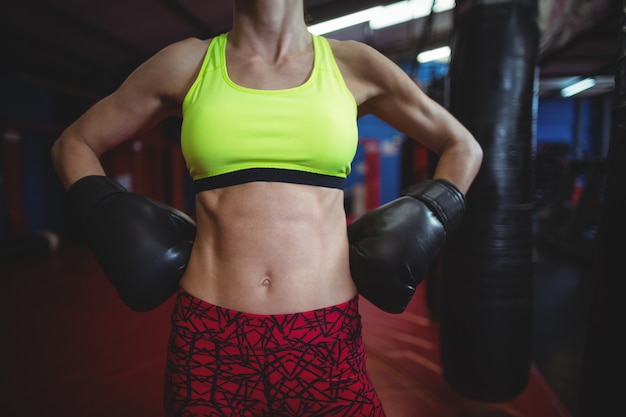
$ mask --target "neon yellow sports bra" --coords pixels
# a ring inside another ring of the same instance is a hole
[[[183,101],[183,119],[181,137],[183,155],[196,188],[196,192],[254,181],[274,181],[342,188],[356,151],[358,139],[356,102],[344,82],[326,39],[320,36],[312,35],[315,54],[313,70],[308,80],[298,87],[278,90],[257,90],[236,85],[228,76],[225,60],[227,33],[214,37],[209,46],[199,74]]]

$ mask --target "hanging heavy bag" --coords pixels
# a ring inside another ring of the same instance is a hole
[[[489,402],[504,402],[512,400],[524,390],[529,378],[532,350],[532,300],[533,256],[532,218],[533,202],[532,175],[533,110],[535,67],[538,40],[537,15],[537,2],[530,0],[495,1],[486,0],[479,2],[458,2],[455,12],[452,56],[450,70],[450,110],[474,135],[483,149],[484,155],[482,167],[467,196],[468,204],[465,221],[443,249],[439,314],[441,356],[445,380],[458,392],[472,399]]]

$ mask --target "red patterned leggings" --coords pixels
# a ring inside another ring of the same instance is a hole
[[[301,313],[278,315],[263,315],[243,313],[212,305],[179,290],[173,314],[165,381],[165,400],[166,412],[169,417],[216,416],[239,417],[335,416],[358,417],[385,417],[365,367],[366,358],[361,336],[361,325],[357,298],[335,306]]]

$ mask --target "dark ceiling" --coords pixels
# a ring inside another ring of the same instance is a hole
[[[22,78],[31,80],[62,91],[96,98],[111,91],[140,63],[169,43],[188,37],[209,37],[230,29],[232,1],[227,0],[14,0],[3,2],[1,17],[4,63],[3,70]],[[563,83],[573,77],[596,76],[600,80],[594,94],[604,93],[612,89],[617,59],[620,7],[621,0],[568,0],[578,12],[555,10],[556,5],[568,2],[549,0],[539,0],[541,4],[547,4],[546,15],[541,21],[542,39],[540,50],[540,93],[545,96],[555,94]],[[398,62],[414,59],[417,45],[425,47],[436,46],[448,42],[452,25],[452,12],[443,12],[434,19],[426,46],[420,43],[425,18],[375,31],[360,26],[326,35],[337,38],[350,38],[367,42]],[[313,23],[377,5],[394,3],[399,0],[305,0],[307,18]],[[593,3],[595,7],[585,10],[577,5]]]

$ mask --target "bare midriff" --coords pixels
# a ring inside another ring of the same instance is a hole
[[[181,288],[193,296],[222,307],[255,314],[284,314],[311,310],[339,304],[354,297],[357,291],[350,276],[343,191],[338,189],[277,182],[253,182],[198,193],[196,197],[196,216],[198,231],[188,266],[181,282]]]

